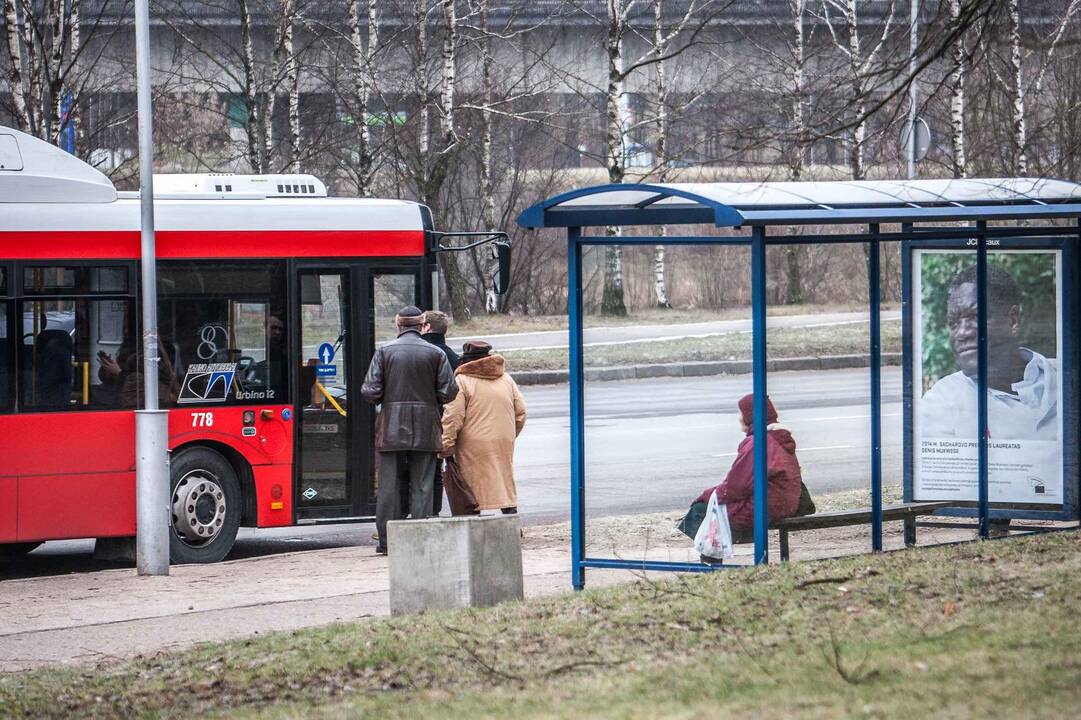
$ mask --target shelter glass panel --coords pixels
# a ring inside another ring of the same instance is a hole
[[[1045,509],[1063,504],[1064,479],[1063,382],[1060,363],[1063,353],[1062,251],[1058,249],[1011,249],[987,253],[987,406],[990,502],[1017,508]],[[914,499],[919,500],[952,500],[970,504],[978,499],[978,320],[975,251],[917,249],[913,261],[913,298],[919,300],[914,316]]]

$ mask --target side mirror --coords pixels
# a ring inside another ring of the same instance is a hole
[[[498,263],[498,269],[495,281],[495,290],[498,295],[502,295],[506,294],[510,286],[511,268],[511,245],[508,240],[493,242],[493,248],[494,256]]]

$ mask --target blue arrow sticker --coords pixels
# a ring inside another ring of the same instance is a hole
[[[321,365],[331,365],[336,354],[333,345],[325,342],[319,346],[317,353]]]

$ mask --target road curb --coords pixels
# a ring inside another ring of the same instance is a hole
[[[585,380],[597,382],[665,377],[693,377],[748,374],[752,371],[752,361],[740,360],[725,360],[586,368]],[[767,371],[792,371],[825,370],[868,367],[870,363],[870,354],[847,354],[831,356],[819,356],[771,359],[767,364]],[[569,374],[567,370],[546,370],[542,371],[524,371],[511,373],[518,385],[551,385],[568,383]],[[891,353],[881,354],[883,365],[901,365],[902,353]]]

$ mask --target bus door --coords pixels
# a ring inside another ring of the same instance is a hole
[[[419,281],[416,266],[382,269],[358,263],[331,267],[297,269],[297,396],[296,404],[297,435],[296,480],[294,494],[298,523],[330,522],[371,517],[375,511],[376,470],[374,442],[374,408],[364,401],[359,391],[376,345],[394,338],[393,318],[400,306],[418,303]]]
[[[299,519],[324,517],[332,518],[356,515],[357,496],[354,467],[356,413],[350,414],[360,404],[359,389],[353,382],[355,336],[351,331],[354,314],[350,297],[351,274],[347,268],[322,270],[299,270],[298,286],[299,306],[298,381],[296,417],[299,432],[296,463],[298,468],[295,501]]]

